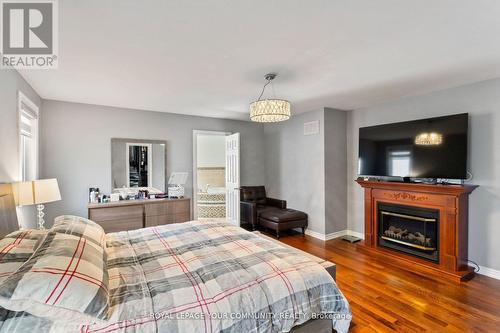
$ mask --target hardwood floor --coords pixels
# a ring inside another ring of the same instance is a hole
[[[500,332],[500,281],[477,274],[471,281],[458,284],[446,281],[433,280],[399,268],[395,266],[383,256],[369,252],[360,246],[337,239],[325,242],[306,236],[285,234],[279,239],[285,243],[329,260],[337,264],[337,284],[350,303],[353,315],[350,332]]]

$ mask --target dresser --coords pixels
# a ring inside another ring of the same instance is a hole
[[[191,202],[189,198],[181,199],[160,199],[138,200],[93,204],[88,204],[88,218],[102,226],[106,233],[130,230],[166,224],[185,222],[191,220],[191,215],[190,210],[191,206]]]

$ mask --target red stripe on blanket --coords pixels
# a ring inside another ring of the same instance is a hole
[[[48,303],[51,298],[62,281],[67,273],[73,261],[79,247],[82,237],[80,237],[78,241],[77,245],[70,261],[64,273],[61,278],[56,285],[46,300],[45,303]]]
[[[183,261],[184,263],[188,263],[193,261],[210,257],[217,253],[227,253],[227,250],[218,250],[220,251],[215,251],[210,253],[206,255],[199,255],[190,257]],[[164,270],[173,267],[178,266],[176,262],[172,263],[171,263],[148,270],[143,271],[146,275],[149,274],[156,272],[160,270]],[[113,275],[108,278],[111,280],[116,279],[122,277],[130,276],[133,277],[137,275],[133,273],[127,274],[120,273],[117,275]]]
[[[207,300],[211,300],[206,304],[214,304],[231,295],[243,290],[247,289],[264,281],[274,278],[279,277],[279,275],[276,271],[263,277],[247,283],[221,292],[213,297]],[[195,303],[189,303],[178,307],[175,307],[170,310],[160,310],[157,312],[163,312],[168,311],[169,314],[175,314],[184,311],[190,310],[197,307],[192,305]],[[286,272],[292,271],[295,269],[291,268],[283,271]],[[229,292],[227,291],[232,290]]]
[[[291,283],[286,275],[282,273],[278,267],[270,262],[271,261],[262,260],[262,261],[273,269],[273,271],[277,272],[281,278],[291,296],[291,300],[294,313],[294,317],[295,315],[298,311],[298,306],[296,303],[295,296],[294,298],[295,291],[294,293],[293,287]],[[247,252],[251,254],[253,253],[248,247],[236,240],[232,240],[235,244],[247,251]],[[231,238],[227,235],[227,233],[222,231],[223,236],[229,240],[231,242]]]
[[[85,238],[84,240],[81,251],[74,269],[68,279],[66,283],[59,294],[55,300],[52,304],[53,305],[55,305],[61,296],[63,294],[69,283],[75,274],[75,273],[77,270],[81,260],[81,258],[84,252],[87,240]]]
[[[84,273],[78,272],[76,272],[76,274],[92,280],[98,284],[101,284],[102,282],[102,281],[96,278]],[[43,271],[41,270],[55,271],[64,272],[64,270],[62,269],[51,267],[42,267],[40,268],[31,270],[34,271],[39,271],[37,270]],[[56,274],[56,272],[53,273]],[[60,272],[59,274],[61,274]]]
[[[198,302],[202,310],[205,308],[210,316],[210,312],[209,310],[204,296],[200,286],[196,282],[192,274],[178,257],[175,253],[165,241],[159,233],[157,228],[153,228],[154,233],[155,233],[160,241],[163,245],[170,253],[174,259],[178,264],[183,272],[189,280],[193,287]],[[204,316],[205,332],[207,332],[207,318]],[[212,331],[212,325],[210,317],[208,321],[210,325],[210,331]],[[200,295],[197,294],[199,290]],[[199,300],[201,295],[201,301]]]
[[[260,278],[240,286],[234,287],[228,290],[222,292],[216,295],[212,298],[207,298],[207,304],[214,304],[227,297],[235,293],[249,288],[259,283],[273,278],[278,277],[278,273],[274,272],[266,275]],[[192,302],[194,303],[189,303],[176,307],[169,309],[162,309],[158,310],[158,313],[167,312],[168,310],[168,314],[173,315],[183,311],[191,310],[200,306],[198,302]],[[123,320],[109,325],[103,328],[92,330],[92,332],[96,332],[101,331],[110,327],[114,325],[119,325],[127,320]],[[145,316],[135,319],[138,320],[145,318],[147,318],[150,316]],[[289,269],[283,272],[293,271],[295,269],[291,268]]]
[[[75,276],[74,277],[84,281],[88,282],[97,286],[101,289],[107,293],[108,291],[106,287],[101,283],[103,282],[99,280],[78,272],[75,272]],[[50,269],[33,269],[32,272],[39,273],[45,273],[55,275],[61,275],[64,273],[60,272],[55,272]]]
[[[9,252],[23,241],[27,235],[31,233],[31,230],[27,230],[29,231],[22,232],[17,235],[15,240],[13,241],[15,242],[10,243],[3,248],[0,252],[1,256],[0,255],[0,260]]]
[[[206,301],[207,304],[214,304],[218,302],[231,295],[249,288],[262,282],[279,276],[277,272],[273,272],[259,278],[255,280],[242,285],[236,286],[227,290],[225,290],[215,295],[211,298],[207,298]],[[184,311],[191,310],[200,306],[198,302],[192,302],[168,309],[160,309],[155,312],[159,313],[166,312],[171,315]],[[303,268],[311,265],[316,266],[314,262],[307,260],[307,261],[296,263],[294,268],[290,268],[282,271],[284,273],[290,272],[296,270],[296,267],[300,267]],[[111,331],[99,332],[109,328],[115,325],[117,325],[130,320],[124,320],[122,321],[118,321],[107,326],[89,331],[92,332],[98,332],[102,333],[109,332]],[[138,320],[151,317],[149,316],[142,316],[133,320]],[[120,329],[116,328],[112,330]]]

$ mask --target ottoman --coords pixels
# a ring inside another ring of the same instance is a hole
[[[305,229],[308,224],[308,217],[306,213],[297,210],[291,209],[281,209],[276,208],[263,211],[259,216],[259,225],[274,230],[278,239],[280,236],[280,232],[286,230],[296,228],[302,228],[302,234],[305,234]]]

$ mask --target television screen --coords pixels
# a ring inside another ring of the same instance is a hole
[[[367,127],[359,128],[359,148],[358,171],[359,175],[368,176],[378,176],[424,178],[467,179],[468,113],[454,115]]]

